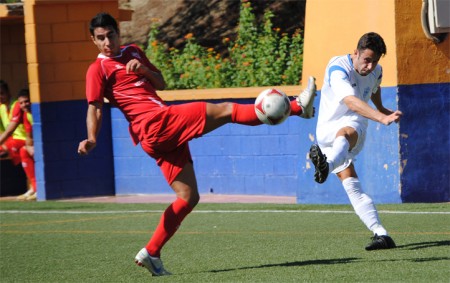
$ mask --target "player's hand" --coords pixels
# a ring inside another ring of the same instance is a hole
[[[140,74],[144,74],[146,66],[142,64],[139,60],[135,59],[133,59],[129,61],[126,66],[126,71],[128,75],[131,71],[132,72]]]
[[[78,152],[79,155],[87,155],[91,150],[95,148],[96,144],[96,142],[85,139],[79,143]]]
[[[392,114],[385,116],[385,119],[381,122],[385,125],[389,125],[393,122],[397,123],[399,122],[401,117],[404,114],[401,111],[397,110],[393,112],[392,113]]]

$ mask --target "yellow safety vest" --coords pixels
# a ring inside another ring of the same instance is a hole
[[[12,111],[14,107],[17,102],[17,100],[16,100],[11,103],[10,111],[9,112],[6,104],[1,104],[0,107],[0,120],[1,122],[0,131],[3,132],[5,131],[12,117]],[[26,140],[26,135],[23,123],[20,123],[19,125],[13,133],[12,137],[14,138],[12,139]]]

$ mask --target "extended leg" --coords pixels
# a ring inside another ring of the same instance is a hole
[[[195,175],[192,163],[188,162],[183,169],[175,179],[171,186],[178,198],[167,208],[161,217],[158,225],[153,235],[147,245],[136,256],[135,260],[136,264],[146,267],[154,276],[169,275],[171,273],[164,269],[162,262],[160,258],[161,250],[170,238],[175,234],[185,217],[189,214],[199,201],[199,197]]]
[[[348,168],[338,173],[338,176],[341,180],[344,188],[355,211],[358,216],[368,229],[372,231],[374,235],[373,240],[366,248],[366,250],[385,249],[396,247],[394,241],[389,237],[387,232],[384,227],[383,227],[379,218],[377,210],[372,200],[362,189],[361,184],[356,174],[353,164],[351,164]]]

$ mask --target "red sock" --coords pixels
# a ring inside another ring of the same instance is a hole
[[[231,118],[233,123],[241,124],[246,125],[252,126],[261,125],[262,123],[258,118],[255,112],[254,108],[254,104],[241,104],[233,103],[232,117]]]
[[[161,217],[160,221],[153,235],[150,240],[146,246],[146,248],[150,255],[156,257],[160,257],[160,253],[162,248],[165,244],[175,233],[183,220],[192,210],[189,204],[184,200],[178,197],[165,211]]]
[[[35,166],[33,157],[30,155],[24,145],[20,150],[20,155],[22,163],[22,166],[24,170],[27,177],[28,178],[33,190],[36,192],[36,187]]]
[[[263,124],[258,118],[255,112],[253,104],[240,104],[234,103],[232,113],[232,123],[254,126]],[[303,111],[301,107],[297,103],[295,99],[292,99],[290,105],[291,103],[291,111],[290,116],[296,116],[300,115]]]
[[[290,105],[291,103],[291,111],[290,116],[296,115],[297,116],[301,114],[302,114],[303,110],[302,110],[301,106],[298,105],[296,100],[294,99],[292,99]]]

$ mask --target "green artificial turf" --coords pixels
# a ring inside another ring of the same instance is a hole
[[[160,278],[151,277],[149,271],[134,264],[134,256],[148,241],[166,205],[162,204],[145,204],[77,203],[48,201],[31,203],[17,202],[0,202],[0,282],[144,282],[152,280],[162,282],[450,282],[450,204],[413,204],[379,205],[380,218],[398,245],[397,249],[366,252],[363,247],[370,242],[371,234],[348,205],[219,204],[199,204],[192,214],[187,217],[176,234],[163,250],[162,256],[165,266],[174,275]]]

